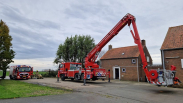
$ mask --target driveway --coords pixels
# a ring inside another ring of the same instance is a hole
[[[37,97],[22,98],[12,99],[0,100],[0,103],[17,103],[21,102],[34,103],[63,103],[67,102],[68,103],[120,103],[174,103],[174,102],[178,103],[182,103],[183,91],[183,89],[174,88],[160,87],[141,82],[140,83],[136,82],[124,81],[112,80],[110,84],[106,81],[100,81],[102,80],[94,81],[89,81],[87,82],[87,86],[83,86],[83,82],[81,81],[72,81],[68,80],[64,81],[56,82],[58,80],[55,78],[46,78],[42,79],[21,80],[29,83],[33,83],[37,84],[46,85],[54,87],[59,87],[63,88],[73,89],[73,93],[58,95],[45,96]]]

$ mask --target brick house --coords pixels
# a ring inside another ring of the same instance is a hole
[[[171,27],[169,28],[163,43],[160,50],[161,50],[162,57],[162,61],[163,67],[164,68],[168,70],[170,70],[171,67],[169,66],[173,65],[176,66],[177,70],[176,68],[177,73],[176,71],[176,77],[178,77],[182,82],[183,80],[183,25],[179,26]]]
[[[101,66],[102,68],[106,68],[106,72],[109,68],[110,70],[111,79],[127,80],[134,81],[146,81],[145,76],[145,74],[143,70],[141,65],[142,63],[139,50],[137,44],[136,46],[132,46],[116,48],[112,48],[112,45],[109,45],[109,50],[102,56],[100,60],[101,60]],[[152,59],[150,55],[146,46],[145,40],[142,40],[143,49],[147,60],[148,65],[152,65]]]

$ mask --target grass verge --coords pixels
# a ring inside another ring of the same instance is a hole
[[[46,86],[42,86],[34,84],[31,84],[23,82],[16,80],[0,80],[0,99],[16,98],[23,97],[29,97],[38,96],[53,95],[66,93],[70,93],[68,92],[70,91],[64,90],[53,88]]]
[[[0,71],[0,76],[4,75],[3,74],[3,71],[1,69]],[[9,76],[9,71],[6,71],[6,76]]]
[[[43,75],[47,73],[48,72],[40,71],[39,70],[39,74]],[[33,74],[36,74],[36,71],[33,71]]]

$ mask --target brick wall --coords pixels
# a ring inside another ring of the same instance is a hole
[[[112,70],[114,69],[112,68],[119,67],[120,67],[120,74],[121,80],[125,80],[136,81],[138,80],[137,73],[137,58],[130,58],[126,59],[115,59],[105,60],[101,60],[101,64],[102,68],[105,68],[107,72],[108,69],[110,69],[111,80],[112,78],[113,80],[113,72],[116,72]],[[135,59],[136,61],[136,63],[134,64],[132,63],[132,59]],[[126,70],[126,72],[122,72],[122,68],[125,68]]]
[[[177,70],[176,74],[176,78],[177,76],[182,82],[183,80],[183,68],[180,66],[182,66],[181,63],[181,59],[183,59],[183,49],[178,49],[176,50],[164,50],[165,66],[166,69],[169,70],[171,69],[171,65],[177,66],[176,67],[176,72]],[[172,58],[173,57],[175,58]]]
[[[138,78],[137,71],[138,70],[139,76],[139,81],[146,81],[145,77],[145,73],[143,69],[142,68],[142,63],[140,55],[138,56],[140,57],[129,58],[113,59],[101,59],[101,67],[106,69],[107,72],[109,68],[111,72],[110,71],[111,79],[113,79],[113,71],[114,73],[113,68],[116,67],[120,67],[120,75],[121,79],[120,80],[138,81]],[[146,59],[148,55],[149,59],[148,65],[152,65],[152,59],[145,45],[144,47],[144,51]],[[132,63],[132,59],[135,59],[136,61],[136,63],[134,64]],[[126,70],[126,72],[122,72],[122,68],[125,68]],[[138,61],[138,65],[137,64],[137,59]],[[138,67],[138,69],[137,69],[137,65]]]

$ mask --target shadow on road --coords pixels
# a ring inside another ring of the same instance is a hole
[[[163,89],[149,89],[150,92],[157,94],[176,94],[178,92],[176,91],[171,89],[167,90]]]
[[[109,82],[107,80],[103,81],[100,80],[92,81],[87,80],[86,83],[87,85],[87,83],[92,84],[104,84]],[[83,83],[83,81],[81,80],[74,80],[72,81],[68,79],[69,80],[64,80],[68,82],[72,82],[75,83],[73,82],[78,83]],[[62,82],[62,81],[61,80],[61,82]]]

